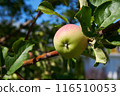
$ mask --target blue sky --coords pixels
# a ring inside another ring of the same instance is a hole
[[[42,1],[43,0],[26,0],[26,4],[28,4],[32,5],[32,7],[36,10],[38,6]]]
[[[42,0],[27,0],[25,1],[26,4],[31,5],[35,11],[36,10],[38,6],[42,2]],[[44,14],[41,16],[42,17],[37,19],[36,23],[38,23],[38,24],[41,23],[42,21],[51,20],[51,22],[53,21],[54,22],[54,19],[51,19],[54,18],[54,15],[51,16],[51,15],[46,15],[46,14]],[[55,11],[59,13],[61,13],[66,10],[67,7],[64,6],[64,7],[62,5],[58,7],[62,8],[62,10],[58,10],[56,9]],[[22,19],[20,20],[21,23],[24,23],[24,21],[23,21],[24,19]],[[33,14],[33,17],[35,17],[37,13],[37,11],[36,14]],[[32,17],[29,17],[29,19],[32,19]],[[23,15],[23,18],[25,17],[25,15]],[[62,19],[59,20],[62,21]],[[58,9],[59,9],[59,8]]]
[[[31,5],[34,11],[35,10],[36,10],[38,6],[42,1],[43,0],[25,0],[25,2],[27,5]],[[22,23],[24,23],[24,19],[25,17],[26,19],[26,15],[24,13],[22,16],[23,20],[22,18],[19,22]],[[33,17],[35,17],[37,13],[36,11],[36,14],[33,14]],[[40,23],[41,21],[38,17],[37,24],[39,20]],[[28,19],[32,19],[32,17],[28,17]]]
[[[54,23],[52,22],[56,23],[56,19],[58,19],[59,24],[62,24],[60,23],[64,21],[58,17],[54,15],[50,15],[44,14],[39,18],[37,19],[36,23],[39,24],[43,22],[44,21],[50,21],[50,23]],[[35,10],[36,10],[39,5],[42,1],[43,0],[25,0],[25,2],[27,5],[31,5],[34,11]],[[62,13],[66,11],[68,9],[69,9],[71,8],[66,6],[60,5],[56,7],[55,11],[60,14],[62,15]],[[37,13],[37,11],[35,14],[31,14],[33,15],[28,17],[24,14],[23,13],[22,17],[19,22],[15,22],[19,24],[21,23],[24,23],[25,22],[25,18],[27,18],[29,20],[34,19],[31,17],[35,17]],[[79,26],[81,24],[77,23],[75,24]],[[73,3],[72,5],[74,5]],[[74,7],[76,7],[75,5]]]
[[[50,16],[50,15],[43,14],[40,19],[39,17],[36,22],[37,23],[39,24],[40,23],[43,21],[49,20],[50,21],[51,19],[51,23],[53,21],[54,23],[54,15]],[[38,6],[42,1],[43,0],[25,0],[25,3],[32,6],[33,9],[36,10]],[[56,12],[61,13],[67,9],[68,8],[64,6],[63,8],[63,6],[59,6],[58,10],[55,10]],[[22,20],[21,18],[20,23],[24,23],[24,19],[23,19]],[[36,14],[33,14],[33,17],[35,17],[37,13],[36,11]],[[29,17],[29,19],[32,19],[32,17]],[[25,15],[23,15],[23,18],[25,17]],[[117,21],[120,20],[119,18]],[[62,21],[61,18],[60,20]],[[78,23],[77,25],[79,25]],[[62,10],[61,11],[61,9],[62,9]],[[28,17],[27,16],[27,18],[28,18]],[[52,18],[53,18],[53,19],[52,20]]]

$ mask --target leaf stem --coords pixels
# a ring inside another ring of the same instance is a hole
[[[54,14],[61,18],[62,19],[67,23],[69,23],[69,21],[65,18],[56,12]]]
[[[16,74],[21,80],[25,80],[17,71],[15,72]]]

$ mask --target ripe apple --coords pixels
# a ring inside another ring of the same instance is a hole
[[[53,42],[55,47],[56,51],[64,57],[67,58],[72,58],[77,57],[84,51],[87,46],[87,38],[83,33],[81,27],[78,26],[74,24],[68,24],[66,25],[65,25],[58,30],[55,35],[54,38]]]

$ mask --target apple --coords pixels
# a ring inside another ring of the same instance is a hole
[[[87,46],[87,38],[83,33],[81,27],[74,24],[68,24],[66,25],[65,25],[58,30],[55,35],[53,40],[54,46],[57,52],[63,56],[63,57],[68,58],[72,58],[80,56]]]

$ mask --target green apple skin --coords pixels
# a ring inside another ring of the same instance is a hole
[[[80,56],[87,46],[87,38],[83,33],[81,27],[74,24],[68,24],[66,25],[65,25],[58,30],[55,35],[53,40],[54,46],[57,52],[63,56],[63,57],[68,58],[72,58]]]

